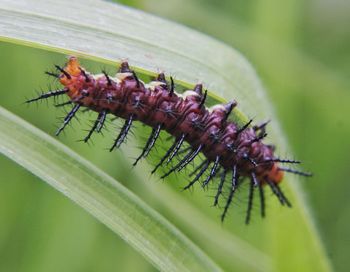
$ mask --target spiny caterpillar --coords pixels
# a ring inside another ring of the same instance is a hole
[[[237,103],[233,101],[208,108],[205,106],[207,91],[203,92],[202,85],[198,84],[191,90],[186,91],[182,94],[175,93],[175,86],[172,77],[169,83],[162,72],[154,80],[146,84],[139,79],[135,72],[131,70],[127,62],[122,63],[115,77],[111,77],[104,72],[99,75],[93,75],[81,67],[76,57],[70,57],[65,67],[55,66],[60,73],[46,73],[59,79],[63,89],[45,93],[36,98],[26,101],[29,103],[51,97],[66,95],[70,98],[64,105],[73,105],[72,109],[64,119],[63,123],[57,131],[56,135],[60,134],[69,123],[81,107],[97,112],[98,116],[84,141],[88,141],[94,132],[101,132],[108,114],[124,119],[125,122],[110,151],[122,145],[135,120],[151,127],[152,131],[141,153],[134,162],[135,166],[141,158],[146,158],[154,146],[162,130],[173,136],[174,140],[171,146],[156,165],[152,172],[174,160],[175,156],[182,156],[161,178],[182,170],[192,162],[202,153],[204,157],[202,162],[194,168],[193,172],[189,175],[192,179],[184,189],[188,189],[198,182],[202,182],[202,188],[215,181],[215,177],[219,176],[214,202],[214,206],[218,205],[226,185],[228,191],[225,197],[223,212],[220,219],[224,220],[238,187],[247,179],[249,183],[248,205],[245,222],[249,223],[252,209],[254,190],[258,189],[260,201],[260,216],[265,217],[265,201],[264,190],[266,185],[270,188],[281,204],[290,207],[290,203],[278,185],[282,181],[284,172],[289,172],[304,176],[310,176],[311,174],[279,166],[283,164],[296,164],[301,162],[293,160],[281,159],[274,155],[275,146],[263,144],[262,140],[267,135],[265,129],[267,122],[260,125],[252,126],[252,120],[241,126],[227,119]],[[189,147],[182,147],[186,141]]]

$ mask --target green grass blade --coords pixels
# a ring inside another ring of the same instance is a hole
[[[77,203],[119,235],[142,254],[161,271],[221,271],[218,267],[199,249],[173,226],[119,183],[51,137],[0,107],[0,152],[24,167]]]
[[[261,88],[257,87],[256,77],[247,61],[235,50],[207,36],[160,18],[107,2],[92,0],[83,1],[25,0],[14,1],[6,0],[0,0],[0,7],[1,25],[0,32],[0,40],[18,43],[69,54],[75,53],[77,55],[107,63],[115,64],[126,58],[139,71],[149,74],[156,71],[163,70],[180,80],[186,85],[205,79],[204,83],[208,85],[209,89],[215,90],[215,94],[222,97],[226,93],[240,101],[240,105],[248,109],[253,105],[260,108],[259,112],[264,112],[263,108],[256,103],[256,97],[264,97]],[[252,114],[257,112],[251,110]]]

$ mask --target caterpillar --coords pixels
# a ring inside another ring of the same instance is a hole
[[[214,198],[214,206],[218,205],[219,199],[223,197],[224,185],[229,189],[225,199],[220,220],[224,221],[238,187],[247,181],[249,185],[248,203],[245,220],[246,225],[250,222],[254,193],[257,189],[259,194],[261,218],[265,216],[265,187],[269,187],[282,205],[291,207],[291,203],[280,188],[280,184],[283,179],[284,171],[303,176],[310,176],[312,174],[281,166],[285,164],[299,164],[300,161],[284,159],[274,156],[275,146],[264,144],[263,140],[266,136],[266,122],[259,125],[252,125],[252,120],[241,126],[228,118],[237,103],[233,100],[225,104],[214,105],[210,108],[206,107],[207,90],[203,91],[202,83],[195,85],[193,89],[180,94],[175,91],[175,85],[172,76],[168,82],[163,72],[159,73],[155,79],[147,84],[140,80],[137,75],[129,66],[127,62],[123,62],[114,78],[105,73],[94,75],[83,68],[76,57],[71,56],[64,67],[54,66],[59,73],[45,72],[49,75],[58,79],[64,88],[41,94],[36,98],[25,101],[29,103],[52,97],[69,96],[69,101],[60,105],[73,105],[71,109],[56,132],[56,136],[61,133],[80,109],[84,107],[89,110],[97,112],[98,116],[84,140],[87,143],[94,132],[101,132],[108,114],[124,119],[124,124],[110,149],[112,151],[120,147],[125,140],[132,126],[133,122],[138,121],[153,129],[141,153],[133,164],[136,165],[140,159],[147,157],[156,143],[161,131],[166,131],[174,140],[170,147],[155,166],[152,173],[173,160],[175,156],[180,156],[179,160],[160,177],[165,178],[171,174],[182,170],[192,162],[201,154],[205,157],[202,162],[194,168],[193,172],[189,175],[192,179],[183,189],[188,189],[200,181],[203,188],[218,181]],[[187,148],[183,148],[184,143],[188,144]]]

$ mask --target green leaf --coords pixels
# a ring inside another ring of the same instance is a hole
[[[167,221],[119,183],[96,167],[79,156],[60,143],[36,128],[15,116],[2,108],[0,108],[0,136],[2,140],[0,146],[0,152],[24,167],[77,203],[110,228],[138,250],[161,271],[220,271],[219,267],[214,264],[204,253]]]
[[[110,3],[92,0],[66,1],[39,0],[33,1],[10,1],[0,0],[0,39],[6,41],[78,56],[114,65],[127,58],[137,71],[150,76],[160,69],[176,77],[178,84],[188,87],[202,79],[211,91],[210,96],[218,101],[236,99],[239,103],[239,110],[235,110],[235,118],[242,122],[249,116],[259,115],[259,119],[273,118],[269,134],[280,150],[288,150],[286,142],[277,122],[270,104],[252,67],[237,51],[207,36],[162,19]],[[134,247],[159,269],[170,271],[179,270],[219,270],[216,265],[178,231],[124,188],[100,171],[64,147],[17,118],[2,110],[0,131],[1,137],[0,150],[5,154],[64,193],[108,226]],[[294,210],[287,212],[278,210],[277,205],[271,205],[268,218],[260,230],[264,241],[256,247],[270,256],[274,270],[294,271],[302,265],[303,270],[329,271],[330,267],[297,180],[288,177],[288,193],[293,196]],[[261,254],[261,258],[253,259],[262,268],[265,262]],[[222,253],[226,247],[218,245],[217,250]],[[231,254],[242,260],[237,250]],[[247,261],[243,261],[247,267],[253,268]],[[245,255],[250,256],[251,251],[247,250]],[[196,229],[206,226],[191,226]]]

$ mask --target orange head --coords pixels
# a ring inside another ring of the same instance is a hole
[[[62,72],[62,73],[59,80],[60,80],[61,84],[65,85],[65,86],[69,84],[73,76],[74,77],[81,75],[81,70],[79,62],[77,58],[73,56],[71,56],[68,61],[66,65],[63,69],[66,73]]]
[[[80,91],[85,83],[85,80],[84,75],[86,76],[83,70],[80,66],[79,62],[77,58],[73,56],[71,56],[63,69],[59,67],[57,68],[62,72],[60,75],[59,80],[61,84],[65,86],[68,90],[67,95],[73,100],[77,98],[77,97],[81,97]]]

